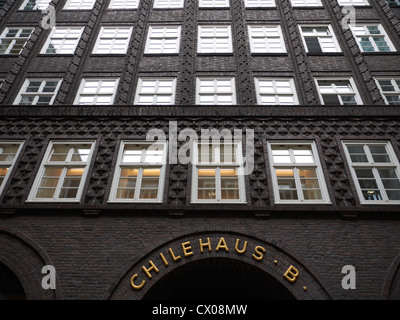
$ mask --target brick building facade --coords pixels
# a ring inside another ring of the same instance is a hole
[[[2,181],[0,199],[0,270],[4,285],[0,290],[4,298],[51,299],[154,299],[177,298],[328,299],[400,299],[399,209],[400,203],[400,101],[400,10],[398,1],[339,1],[335,0],[307,1],[152,1],[51,1],[55,9],[55,25],[51,29],[40,23],[45,18],[37,2],[7,0],[0,6],[0,90],[0,165]],[[241,132],[228,153],[219,143],[206,144],[212,155],[204,161],[200,142],[190,139],[190,133],[200,137],[203,130]],[[44,289],[42,267],[51,264],[56,270],[56,289]],[[342,267],[351,265],[356,269],[356,289],[344,289]],[[347,16],[342,6],[355,4],[356,26],[343,29],[342,22]],[[146,142],[147,134],[155,129],[165,134],[154,153]],[[183,154],[187,146],[191,155],[199,155],[186,164],[174,159],[174,147]],[[240,159],[252,167],[248,174],[238,174],[244,166]],[[223,155],[234,156],[234,161],[222,161]]]

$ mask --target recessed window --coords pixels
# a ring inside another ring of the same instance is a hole
[[[199,7],[202,8],[206,8],[223,7],[229,7],[229,0],[199,0]]]
[[[201,77],[197,79],[197,85],[196,104],[215,105],[232,105],[236,104],[235,78],[231,77],[231,78],[226,77],[222,78]]]
[[[310,26],[302,25],[304,26],[300,26],[301,35],[307,52],[312,53],[322,53],[341,52],[340,48],[336,38],[330,25]]]
[[[350,26],[353,33],[362,52],[385,52],[396,51],[396,50],[389,38],[384,29],[379,23],[375,25],[364,25]]]
[[[22,141],[0,141],[0,195],[3,190],[6,183],[11,173],[13,167],[18,157],[20,151],[22,147],[23,143]]]
[[[94,141],[64,142],[55,142],[51,141],[47,150],[39,170],[29,197],[29,201],[55,201],[62,202],[79,201],[81,197],[82,192],[94,147]]]
[[[87,78],[83,78],[77,95],[74,104],[83,105],[109,105],[113,104],[118,84],[119,79],[115,78],[93,79]]]
[[[268,142],[268,151],[272,175],[274,194],[276,203],[328,203],[329,199],[325,182],[318,156],[317,150],[314,142],[298,142],[292,143],[272,142]]]
[[[242,150],[240,142],[229,142],[222,141],[210,143],[209,142],[201,143],[195,142],[193,146],[193,159],[192,202],[201,203],[245,203],[245,197]]]
[[[400,0],[386,0],[386,1],[390,7],[400,7]]]
[[[93,50],[93,54],[126,54],[131,34],[132,30],[132,27],[106,27],[102,26],[100,31],[95,45]]]
[[[77,46],[83,31],[83,27],[56,27],[52,29],[52,30],[45,44],[42,49],[41,54],[73,54]]]
[[[352,78],[340,78],[336,79],[318,78],[316,80],[318,92],[321,100],[322,104],[327,105],[359,105],[363,103],[356,89],[355,83]]]
[[[97,0],[68,0],[65,5],[63,9],[66,10],[89,10],[93,8],[96,1]]]
[[[137,9],[139,4],[139,0],[111,0],[108,9]]]
[[[22,10],[42,10],[46,9],[51,1],[52,0],[25,0],[19,9]]]
[[[110,201],[123,202],[162,202],[167,150],[167,142],[157,142],[152,143],[146,142],[138,142],[122,141],[115,173],[110,195]]]
[[[338,0],[339,5],[342,6],[369,6],[369,4],[368,0]]]
[[[385,100],[385,103],[389,105],[400,105],[400,78],[377,78],[376,81],[381,92]]]
[[[0,54],[20,54],[23,48],[30,37],[34,29],[33,27],[25,27],[21,28],[15,27],[7,27],[2,33],[0,37]]]
[[[154,8],[162,9],[173,8],[183,8],[184,4],[184,0],[155,0],[154,3]]]
[[[290,0],[293,7],[318,7],[322,6],[322,4],[320,0]]]
[[[356,186],[361,203],[369,204],[400,203],[400,187],[399,162],[390,143],[386,142],[360,141],[343,141],[346,156],[351,169],[352,176]]]
[[[49,105],[53,104],[55,98],[62,81],[62,79],[26,79],[14,103],[16,105]]]
[[[232,53],[232,42],[231,27],[229,26],[217,25],[219,26],[198,26],[198,53]]]
[[[181,26],[149,26],[148,34],[145,49],[145,53],[160,54],[166,54],[179,53],[180,36],[181,32]]]
[[[263,105],[297,105],[298,103],[294,82],[292,78],[274,78],[256,77],[255,81],[257,96],[257,100],[258,104]]]
[[[245,7],[248,8],[266,7],[276,7],[276,5],[275,0],[245,0]]]
[[[139,78],[134,104],[170,105],[175,103],[176,78]]]
[[[279,53],[286,52],[285,46],[281,29],[280,25],[249,25],[248,27],[250,42],[250,48],[252,53]]]

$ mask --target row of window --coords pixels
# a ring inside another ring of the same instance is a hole
[[[181,31],[181,25],[150,25],[148,31],[144,53],[155,54],[179,54]],[[231,25],[199,25],[198,30],[197,53],[233,53]],[[285,53],[286,49],[280,25],[248,25],[250,49],[252,53]],[[342,52],[332,28],[331,25],[300,25],[299,28],[307,53],[319,53]],[[132,27],[126,26],[102,26],[93,49],[92,54],[126,54],[132,32]],[[381,24],[356,25],[351,28],[362,52],[384,52],[397,51]],[[84,27],[66,27],[56,26],[51,32],[40,53],[45,54],[74,54],[83,31]],[[0,54],[19,54],[28,40],[34,28],[30,27],[19,28],[15,27],[7,27],[0,36]]]
[[[286,142],[282,141],[268,141],[268,151],[275,203],[331,203],[328,191],[315,142],[309,141]],[[192,160],[192,191],[191,198],[193,203],[246,203],[242,150],[240,142],[208,143],[194,142]],[[168,147],[168,142],[122,141],[115,170],[109,198],[109,202],[162,202]],[[27,201],[47,202],[52,201],[67,202],[80,200],[94,149],[95,141],[50,141],[31,191]],[[367,204],[372,203],[400,203],[400,169],[398,160],[390,143],[386,141],[343,141],[344,150],[361,203]],[[22,147],[23,142],[4,142],[0,143],[0,191],[2,190]]]
[[[298,105],[299,103],[293,78],[281,78],[255,77],[255,84],[258,105]],[[196,104],[211,105],[236,105],[235,77],[198,77],[196,87]],[[322,105],[359,105],[363,103],[352,78],[316,78],[315,81]],[[176,78],[144,78],[139,78],[134,101],[134,105],[175,105]],[[83,78],[74,102],[77,105],[112,105],[116,94],[119,80],[118,78],[104,78],[100,79],[88,78]],[[35,79],[31,78],[26,80],[14,102],[15,105],[49,105],[53,104],[62,81],[62,79]],[[375,79],[387,105],[400,105],[400,78],[390,78],[386,77]]]
[[[89,10],[93,8],[95,0],[68,0],[63,9],[68,10]],[[42,10],[48,7],[51,0],[24,0],[19,10]],[[139,0],[111,0],[108,9],[137,9],[139,5]],[[153,8],[183,8],[184,4],[184,0],[154,0]],[[249,8],[276,7],[275,0],[244,0],[244,5]],[[199,0],[199,7],[207,8],[222,7],[229,7],[229,0]],[[292,7],[322,7],[322,4],[320,0],[291,0]],[[344,6],[369,6],[368,0],[338,0],[339,5]],[[389,4],[400,5],[399,0],[387,0]]]

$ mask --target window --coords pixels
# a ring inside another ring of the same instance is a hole
[[[400,105],[400,78],[377,78],[376,81],[387,105]]]
[[[111,1],[108,8],[111,9],[137,9],[139,4],[139,0],[111,0]]]
[[[179,51],[180,38],[181,28],[180,26],[149,26],[149,28],[145,50],[145,53],[160,54],[165,54],[178,53]]]
[[[248,28],[250,39],[250,48],[252,53],[279,53],[286,52],[286,50],[282,34],[281,27],[278,25],[249,25]]]
[[[122,141],[110,196],[110,201],[125,202],[162,202],[167,150],[167,143],[158,141],[153,143],[145,142],[136,142]]]
[[[301,35],[307,52],[312,53],[320,53],[337,52],[341,52],[340,47],[330,25],[320,26],[300,26]]]
[[[29,201],[57,201],[61,202],[74,201],[79,201],[87,173],[94,147],[94,141],[64,142],[55,142],[51,141],[45,155],[29,196]]]
[[[126,54],[132,30],[132,27],[101,27],[99,35],[93,50],[93,54]]]
[[[46,42],[41,51],[42,54],[73,54],[77,46],[83,31],[83,27],[56,27],[52,29],[52,30]]]
[[[29,38],[34,29],[33,27],[25,27],[21,28],[13,27],[7,27],[3,32],[0,37],[0,54],[20,54],[22,50]]]
[[[235,78],[217,78],[202,77],[198,78],[197,77],[196,104],[219,105],[232,105],[236,104],[235,82]]]
[[[229,7],[229,0],[199,0],[199,7],[202,8],[202,7],[205,8],[224,7]]]
[[[263,105],[297,105],[298,103],[295,87],[293,79],[285,78],[270,78],[256,77],[255,81],[257,96],[257,100],[258,104]]]
[[[339,5],[342,6],[369,6],[369,4],[368,0],[338,0]]]
[[[87,79],[83,78],[77,95],[74,104],[85,105],[109,105],[113,104],[119,79],[114,78],[106,79]]]
[[[42,10],[46,9],[51,1],[52,0],[25,0],[19,9],[22,10]]]
[[[386,0],[386,1],[390,7],[400,7],[400,0]]]
[[[55,98],[62,81],[62,79],[26,79],[15,101],[14,100],[14,105],[49,105],[53,104]]]
[[[165,8],[183,8],[184,6],[184,0],[155,0],[154,4],[154,8],[164,9]]]
[[[17,158],[22,147],[23,143],[22,141],[0,141],[0,195],[3,190],[7,180],[8,179]]]
[[[379,24],[376,25],[351,26],[350,27],[353,33],[362,52],[383,52],[396,51],[394,47],[382,26]]]
[[[175,96],[176,78],[139,78],[134,104],[140,104],[169,105],[175,103]]]
[[[90,10],[93,8],[96,1],[97,0],[68,0],[65,5],[64,8],[64,10]]]
[[[245,203],[245,195],[242,152],[241,147],[241,142],[224,141],[225,142],[194,142],[193,149],[193,159],[192,202],[201,203],[201,202],[224,203],[233,203],[237,202],[241,203]]]
[[[318,156],[317,150],[314,142],[307,142],[283,143],[282,141],[268,142],[268,150],[272,175],[275,203],[290,203],[294,202],[305,203],[328,203],[329,199],[325,182]]]
[[[318,91],[322,104],[327,105],[359,105],[363,103],[356,89],[355,83],[352,78],[329,79],[325,78],[316,79],[317,87]]]
[[[290,0],[293,7],[299,6],[300,7],[317,7],[322,6],[322,4],[320,0]]]
[[[276,5],[275,0],[245,0],[245,6],[246,8],[257,7],[276,7]]]
[[[226,26],[219,25],[217,26],[198,26],[198,53],[232,53],[232,45],[231,26]]]
[[[386,142],[358,141],[343,141],[344,149],[361,203],[367,204],[370,203],[400,203],[400,187],[399,162],[390,143]]]

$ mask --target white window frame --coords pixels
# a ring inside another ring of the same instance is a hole
[[[151,54],[172,54],[179,53],[181,34],[181,25],[150,25],[148,29],[147,39],[146,42],[145,49],[144,53]],[[171,39],[175,39],[175,49],[171,52],[165,52],[165,45],[166,41]],[[160,45],[160,49],[158,50],[149,49],[153,41]],[[168,36],[167,31],[168,29],[176,31],[177,36]],[[153,31],[155,30],[159,30],[162,29],[163,35],[161,36],[156,36]]]
[[[10,176],[14,166],[19,156],[23,146],[24,142],[25,141],[18,141],[20,140],[13,141],[9,140],[5,141],[1,140],[0,143],[0,155],[2,154],[4,150],[1,146],[1,145],[5,145],[9,144],[14,145],[19,145],[18,148],[17,153],[16,151],[15,155],[11,161],[0,161],[0,168],[4,168],[7,167],[8,169],[6,174],[3,179],[2,183],[0,185],[0,193],[1,195],[3,191],[8,180]]]
[[[233,51],[232,38],[231,25],[198,25],[198,32],[197,53],[232,53]],[[227,48],[222,49],[217,49],[218,39],[228,39],[228,43]],[[205,49],[202,45],[204,39],[212,39],[213,44],[211,49]],[[202,34],[202,30],[207,28],[213,28],[213,37],[207,36],[206,37]],[[219,36],[217,37],[216,33],[216,29],[226,29],[224,36]]]
[[[290,141],[283,140],[279,141],[267,141],[271,176],[272,176],[272,181],[275,204],[329,204],[331,203],[324,175],[315,141]],[[303,190],[301,183],[300,177],[298,172],[298,168],[306,168],[315,169],[316,174],[322,199],[320,200],[308,200],[304,199]],[[281,200],[279,194],[278,179],[274,169],[293,169],[294,177],[298,199],[296,200],[287,200],[285,199]],[[293,151],[290,147],[299,146],[308,146],[311,150],[314,163],[295,163]],[[291,163],[274,163],[272,148],[274,145],[288,147]]]
[[[358,24],[355,26],[350,25],[350,28],[357,43],[359,47],[361,52],[374,53],[389,52],[393,52],[397,51],[383,26],[379,23],[373,23],[375,24],[368,23],[366,24],[361,24],[363,25]],[[389,51],[379,51],[379,49],[375,42],[376,41],[370,38],[374,38],[374,36],[383,36],[384,39],[389,48]],[[374,50],[375,51],[365,51],[360,42],[360,38],[369,38],[369,42],[371,43]],[[368,27],[372,27],[370,26],[379,28],[380,34],[378,35],[374,34],[370,34]],[[366,34],[364,35],[356,35],[356,32],[354,28],[363,28]]]
[[[399,96],[400,98],[400,84],[396,82],[400,82],[400,77],[377,77],[376,76],[375,81],[387,105],[399,105],[397,104],[389,104],[388,100],[387,99],[387,95],[390,96]],[[380,81],[390,81],[395,91],[386,91],[388,92],[383,91],[383,90],[379,82]]]
[[[2,44],[3,40],[7,39],[8,40],[12,40],[12,41],[7,47],[7,48],[4,53],[0,53],[0,55],[9,54],[20,54],[22,51],[33,32],[35,27],[31,27],[27,26],[28,27],[9,26],[4,29],[0,36],[0,45]],[[21,49],[18,53],[10,53],[11,50],[14,46],[17,40],[24,40],[25,42]],[[12,37],[5,37],[9,30],[11,30],[12,29],[18,29],[16,36]],[[19,37],[22,32],[22,30],[28,30],[26,29],[31,29],[31,31],[28,37]]]
[[[97,39],[93,49],[92,54],[118,54],[125,55],[127,51],[132,33],[133,26],[102,26],[97,37]],[[114,48],[115,42],[120,40],[124,40],[124,47],[123,52]],[[109,45],[108,52],[98,52],[100,44],[105,42]],[[122,37],[118,37],[118,31],[122,29],[128,30],[129,35]],[[114,32],[114,35],[111,37],[103,35],[106,30],[110,30]]]
[[[236,93],[235,78],[233,77],[212,77],[206,76],[208,77],[197,77],[196,82],[196,104],[200,106],[200,96],[203,95],[213,95],[214,97],[214,105],[218,105],[218,96],[221,95],[229,95],[232,97],[232,101],[231,105],[236,105],[237,101],[236,100]],[[228,92],[218,92],[218,81],[227,81],[229,80],[230,82],[231,92],[227,93]],[[206,92],[202,92],[200,91],[201,87],[201,81],[211,81],[211,79],[214,83],[214,86],[213,91]],[[225,105],[222,102],[221,105]]]
[[[303,25],[299,25],[299,28],[301,36],[305,49],[307,53],[314,53],[309,50],[306,40],[306,38],[310,36],[305,36],[304,32],[303,31],[303,27],[309,28],[313,28],[313,37],[317,38],[320,47],[322,52],[321,54],[328,53],[336,53],[341,52],[341,49],[335,34],[330,24],[326,25],[309,25],[301,24]],[[328,50],[323,46],[323,42],[322,39],[331,39],[331,42],[334,46],[335,51],[329,50]],[[327,36],[318,34],[318,32],[314,29],[316,28],[327,28],[330,34],[330,35]]]
[[[146,203],[162,203],[163,201],[165,179],[168,147],[168,141],[140,141],[122,140],[120,146],[117,162],[115,168],[110,194],[108,202],[133,203],[131,202]],[[130,145],[138,145],[149,146],[156,149],[158,145],[163,147],[162,160],[161,162],[145,162],[145,154],[148,149],[142,150],[140,162],[130,162],[122,163],[122,159],[124,154],[125,146]],[[117,193],[122,167],[133,167],[138,168],[138,174],[136,179],[134,199],[117,198]],[[140,199],[140,193],[143,180],[143,168],[160,168],[160,173],[158,186],[157,199]]]
[[[322,105],[325,105],[325,103],[321,93],[318,81],[320,80],[323,81],[330,81],[334,83],[336,81],[349,81],[350,84],[353,91],[352,93],[343,93],[342,95],[353,95],[358,106],[363,104],[363,102],[359,93],[357,89],[357,87],[352,77],[317,77],[315,78],[314,78],[319,97],[320,100]],[[335,86],[331,88],[336,92],[331,95],[337,95],[340,102],[340,105],[344,105],[341,96],[340,97],[341,93],[338,92]]]
[[[154,0],[154,4],[153,8],[160,9],[167,9],[172,8],[176,9],[183,8],[184,6],[184,0]]]
[[[60,26],[58,27],[54,27],[48,37],[40,53],[41,54],[74,54],[75,51],[80,39],[84,29],[84,27],[68,27]],[[72,38],[75,42],[74,46],[72,50],[68,52],[57,52],[53,53],[51,52],[47,52],[52,40],[56,40],[54,39],[60,40],[61,38],[61,42],[58,49],[56,47],[56,51],[63,47],[66,41],[67,40],[71,40]],[[69,34],[71,30],[75,30],[73,31],[79,30],[79,35],[75,35],[71,38]],[[56,32],[61,30],[65,30],[64,31],[63,37],[59,37],[55,38],[56,36]]]
[[[42,10],[46,9],[49,5],[51,1],[52,0],[34,0],[35,3],[32,9],[25,9],[25,8],[28,4],[30,0],[24,0],[22,4],[19,8],[19,10],[29,11],[34,10]]]
[[[82,78],[81,83],[79,89],[75,98],[74,105],[79,105],[79,101],[82,96],[93,96],[95,97],[94,102],[95,105],[98,97],[103,95],[107,96],[111,95],[107,93],[102,93],[98,91],[102,81],[115,81],[114,88],[114,90],[111,96],[110,106],[111,105],[112,105],[114,101],[118,87],[119,83],[119,78],[114,77],[112,78],[91,78],[87,77],[89,78]],[[99,83],[97,86],[96,93],[90,94],[85,94],[82,92],[84,88],[87,81],[98,81]]]
[[[191,203],[211,203],[215,204],[240,203],[246,203],[246,198],[243,165],[242,142],[234,140],[230,141],[223,140],[217,141],[212,140],[203,142],[193,141],[192,148],[192,175],[191,198]],[[216,194],[215,199],[198,199],[198,168],[210,168],[215,169],[215,190]],[[221,175],[220,173],[221,169],[230,169],[233,168],[237,169],[239,199],[222,199],[221,194]],[[215,150],[215,162],[199,162],[198,159],[199,158],[198,149],[199,144],[212,145]],[[221,162],[220,155],[220,146],[227,144],[229,145],[228,141],[236,148],[236,162]]]
[[[111,0],[109,5],[108,8],[108,9],[112,10],[123,9],[121,10],[128,9],[137,9],[139,5],[139,1],[141,0]]]
[[[50,96],[52,97],[48,105],[52,105],[55,99],[62,82],[62,79],[58,78],[27,78],[21,88],[18,95],[15,100],[13,104],[18,106],[21,102],[23,96],[33,96],[35,97],[32,104],[30,105],[36,105],[40,97],[46,96]],[[50,93],[43,92],[43,88],[45,87],[45,83],[46,81],[57,82],[57,84],[56,88],[54,92]],[[41,84],[38,92],[31,92],[33,93],[26,92],[26,90],[31,82],[41,82]]]
[[[377,169],[394,169],[399,179],[400,179],[400,166],[399,161],[390,142],[391,141],[377,141],[349,140],[347,141],[342,141],[342,143],[348,165],[349,165],[353,181],[361,204],[400,204],[400,200],[389,200],[387,196],[386,191]],[[372,169],[373,175],[383,200],[365,200],[355,170],[357,169]],[[370,151],[367,145],[384,145],[391,162],[374,162]],[[368,162],[359,162],[353,163],[350,157],[350,154],[347,148],[348,145],[363,145],[366,156],[367,156]]]
[[[245,8],[255,8],[272,7],[276,7],[276,4],[275,0],[246,0],[244,1],[245,5]]]
[[[321,2],[321,0],[290,0],[292,7],[321,7],[323,6]]]
[[[226,8],[230,6],[230,1],[228,0],[199,0],[199,8],[217,8],[215,7],[222,8]]]
[[[369,0],[338,0],[339,5],[342,6],[368,6],[370,5],[368,1]]]
[[[279,96],[292,96],[293,98],[293,105],[297,105],[300,103],[299,102],[295,85],[293,78],[273,77],[255,77],[255,83],[257,98],[257,103],[260,105],[286,105],[284,104],[279,102]],[[260,86],[259,82],[263,80],[272,81],[273,83],[273,87],[274,93],[266,93],[268,94],[261,93]],[[290,84],[291,93],[279,93],[277,89],[276,81],[286,81]],[[275,97],[275,103],[273,104],[263,104],[261,99],[263,95],[271,96]]]
[[[96,1],[97,0],[67,0],[63,9],[64,10],[92,10]]]
[[[176,78],[169,77],[164,78],[160,77],[161,78],[149,77],[142,77],[138,79],[138,81],[134,102],[134,104],[141,105],[157,105],[157,97],[161,95],[164,96],[170,96],[170,101],[172,101],[168,104],[172,105],[175,104],[176,82]],[[159,85],[160,81],[166,80],[171,81],[172,85],[172,94],[159,92]],[[155,81],[156,83],[154,88],[154,92],[142,92],[142,85],[144,80],[146,80]],[[142,103],[140,103],[140,96],[153,96],[153,103],[148,104]]]
[[[81,200],[83,190],[85,185],[88,172],[91,164],[91,160],[94,152],[95,141],[91,140],[72,140],[68,141],[50,141],[44,156],[27,200],[27,202],[80,202]],[[71,147],[67,156],[66,161],[49,161],[54,145],[82,145],[87,144],[91,146],[89,155],[86,162],[80,161],[71,161],[72,153],[72,147]],[[36,195],[40,186],[45,170],[45,169],[50,167],[55,167],[59,168],[62,167],[62,172],[59,178],[53,198],[36,198]],[[84,169],[75,198],[58,198],[68,169],[73,167],[84,168]]]
[[[286,49],[281,27],[280,25],[260,25],[248,25],[248,30],[250,46],[251,53],[286,53]],[[257,49],[255,45],[255,39],[263,39],[265,44],[265,49]],[[279,40],[274,40],[280,44],[279,49],[271,49],[271,39],[273,42],[274,38]],[[263,36],[256,35],[255,30],[256,28],[260,29],[261,27]],[[270,36],[268,30],[272,29],[272,28],[276,29],[276,34]]]

